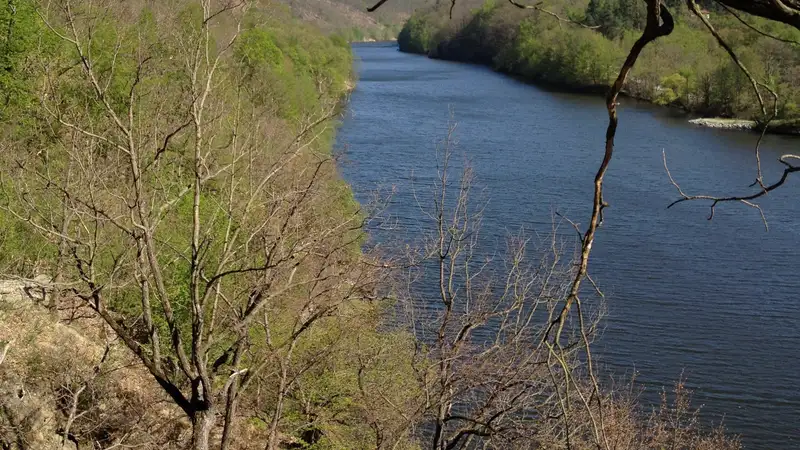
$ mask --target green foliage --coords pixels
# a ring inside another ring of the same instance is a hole
[[[46,26],[38,16],[33,0],[6,0],[0,6],[0,120],[3,126],[3,133],[18,133],[20,129],[31,125],[29,117],[36,102],[35,88],[41,79],[41,73],[36,73],[41,63],[54,55],[64,51],[64,44],[47,30]]]
[[[492,64],[498,48],[502,48],[512,37],[513,27],[508,17],[494,0],[487,0],[482,6],[474,11],[470,20],[460,29],[439,31],[434,39],[438,42],[432,54],[437,57],[440,52],[444,58],[488,64]],[[441,41],[445,33],[444,42]]]
[[[375,435],[371,427],[380,422],[402,424],[401,407],[421,393],[412,368],[413,338],[406,332],[376,331],[379,326],[379,318],[386,312],[371,305],[357,305],[356,309],[349,311],[350,320],[345,322],[330,322],[314,337],[313,346],[299,350],[312,358],[321,345],[329,345],[331,349],[330,357],[303,375],[300,384],[302,388],[292,409],[296,413],[287,417],[289,428],[298,430],[297,437],[306,441],[317,432],[321,438],[310,447],[314,449],[375,449]],[[401,441],[400,448],[410,448]],[[384,425],[389,431],[394,427]],[[394,406],[387,405],[387,398]]]
[[[415,13],[406,23],[403,27],[398,36],[398,41],[401,51],[426,54],[432,50],[435,46],[434,38],[438,28],[436,20],[436,13],[425,15]]]
[[[324,98],[319,97],[322,91],[329,96],[339,96],[346,91],[352,68],[352,58],[350,48],[340,35],[324,39],[310,28],[298,23],[288,27],[281,24],[279,19],[260,17],[262,25],[245,30],[236,45],[235,54],[247,83],[242,87],[248,92],[250,100],[262,105],[272,105],[282,118],[297,119],[318,107]]]
[[[683,97],[688,86],[688,80],[680,74],[676,73],[661,79],[661,88],[656,97],[655,102],[662,105],[666,105],[671,104]]]
[[[272,69],[278,69],[283,65],[284,55],[279,47],[275,44],[275,39],[267,29],[259,28],[252,28],[244,31],[240,37],[239,44],[237,48],[237,57],[242,60],[246,70],[255,70],[261,66]]]
[[[572,86],[589,86],[606,85],[611,81],[621,55],[618,48],[598,34],[587,30],[565,30],[560,28],[542,29],[535,22],[527,21],[520,24],[516,38],[508,49],[502,53],[504,59],[498,62],[506,70],[521,74],[525,77],[550,83]]]
[[[627,29],[643,29],[646,22],[646,16],[645,3],[637,0],[590,0],[585,13],[585,20],[587,24],[599,27],[599,31],[607,37],[612,39],[617,37]]]
[[[719,115],[726,117],[736,116],[741,110],[745,108],[744,99],[748,93],[749,83],[746,77],[732,61],[716,69],[710,76],[713,81],[708,84],[708,91],[706,100],[708,108],[719,112]]]
[[[36,36],[40,33],[41,25],[37,17],[32,2],[25,0],[12,0],[0,6],[0,93],[0,120],[4,117],[7,110],[14,107],[24,107],[33,100],[30,96],[31,81],[26,75],[26,56],[33,51],[36,45]]]
[[[5,213],[0,213],[0,256],[0,272],[7,273],[19,273],[27,277],[32,277],[36,275],[36,264],[38,260],[51,258],[58,251],[47,240],[32,232],[31,228],[24,223]],[[9,196],[10,187],[0,181],[0,205],[7,206],[16,203]]]
[[[592,0],[587,3],[567,0],[556,11],[567,17],[598,27],[596,31],[563,24],[544,14],[524,14],[504,3],[485,2],[458,25],[441,19],[446,12],[439,10],[420,11],[410,18],[400,35],[400,50],[421,53],[438,58],[479,63],[535,81],[559,85],[569,89],[601,91],[613,81],[627,53],[645,25],[645,3],[637,0]],[[751,118],[761,116],[761,110],[749,82],[696,17],[687,14],[681,0],[668,1],[677,24],[672,34],[649,45],[642,54],[626,84],[626,92],[630,95],[664,105],[671,105],[708,115]],[[709,2],[713,22],[759,82],[766,84],[778,93],[778,119],[798,118],[798,101],[800,97],[800,46],[782,43],[749,30],[724,11],[717,12]],[[785,39],[800,40],[800,31],[768,20],[748,16],[747,21],[760,29]],[[765,90],[766,109],[772,111],[770,96]]]

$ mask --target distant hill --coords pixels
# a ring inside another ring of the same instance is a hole
[[[337,32],[354,41],[369,40],[380,40],[395,39],[403,24],[415,9],[432,5],[438,0],[390,0],[374,13],[368,13],[366,8],[373,5],[373,0],[280,0],[289,6],[295,16],[318,27],[324,31],[331,33]]]

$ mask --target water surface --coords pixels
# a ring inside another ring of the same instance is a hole
[[[606,222],[598,234],[590,269],[610,301],[606,329],[599,343],[604,362],[619,376],[636,371],[644,387],[643,401],[656,403],[662,386],[670,386],[683,372],[707,423],[724,422],[730,432],[741,434],[748,449],[792,449],[800,447],[800,263],[796,250],[800,245],[800,176],[760,201],[769,224],[767,233],[757,211],[740,204],[720,204],[713,221],[708,221],[708,204],[688,203],[665,209],[677,195],[663,169],[662,150],[667,154],[671,171],[687,193],[726,194],[745,192],[755,178],[753,134],[698,128],[666,110],[622,99],[615,157],[605,182]],[[470,158],[488,201],[482,234],[498,242],[521,227],[546,234],[551,229],[554,210],[584,224],[590,212],[593,176],[601,156],[607,115],[601,98],[544,91],[483,68],[399,53],[393,44],[356,45],[360,79],[338,138],[347,159],[341,170],[360,200],[366,200],[378,185],[395,184],[398,190],[388,210],[403,222],[419,214],[408,180],[435,178],[435,144],[446,132],[451,107],[458,123],[459,149]],[[800,150],[800,139],[769,136],[761,149],[766,181],[777,179],[782,171],[777,156]]]

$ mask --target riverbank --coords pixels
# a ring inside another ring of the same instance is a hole
[[[615,80],[619,69],[638,33],[635,24],[621,24],[619,28],[595,30],[559,24],[550,18],[524,12],[498,4],[488,4],[455,20],[447,20],[446,12],[434,9],[419,11],[407,21],[398,38],[400,51],[426,55],[431,58],[484,65],[523,81],[557,91],[602,95]],[[699,125],[760,131],[764,128],[750,120],[763,115],[749,81],[709,37],[697,19],[677,12],[675,30],[669,37],[654,43],[641,56],[623,91],[628,97],[683,111],[688,115],[710,119],[699,121]],[[785,55],[759,41],[741,41],[735,49],[753,56],[751,71],[756,78],[771,79],[779,98],[776,120],[770,122],[766,130],[770,133],[800,135],[800,82],[787,74],[789,69],[800,63],[800,53],[789,50]],[[760,72],[768,60],[780,62],[775,76]],[[736,118],[736,123],[716,118]],[[714,17],[723,22],[724,16]]]
[[[364,38],[362,39],[356,39],[348,41],[350,44],[363,43],[388,43],[397,42],[397,38],[389,39],[380,39],[368,38]]]
[[[689,120],[691,124],[704,127],[722,129],[755,131],[757,126],[757,121],[717,118],[698,118]]]
[[[439,53],[434,55],[399,46],[401,52],[426,56],[430,58],[492,67],[497,72],[525,83],[549,90],[560,92],[588,95],[604,96],[610,86],[602,84],[574,84],[549,81],[529,77],[480,62],[472,61],[466,61],[460,58],[449,58],[444,54]],[[765,124],[754,120],[716,117],[701,117],[687,120],[690,124],[702,127],[720,129],[742,131],[759,132],[763,131]],[[766,124],[768,134],[800,136],[800,119],[772,120]],[[663,104],[625,87],[620,96],[669,108],[679,109],[689,117],[695,112],[687,109],[678,104]],[[629,79],[629,85],[636,85],[639,80]]]
[[[751,131],[759,132],[763,131],[766,125],[767,133],[773,134],[794,135],[800,135],[800,120],[779,120],[773,121],[763,124],[753,120],[716,118],[696,118],[688,121],[693,125],[711,128],[732,130]]]

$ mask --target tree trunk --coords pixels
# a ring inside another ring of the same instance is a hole
[[[210,434],[214,426],[216,420],[216,416],[214,410],[210,408],[204,410],[200,410],[195,413],[192,418],[192,433],[191,450],[209,450],[210,446],[209,442],[210,438]]]
[[[285,381],[285,377],[282,377],[279,392],[270,427],[268,442],[266,450],[276,450],[278,447],[278,430],[279,420],[282,413],[283,401],[284,401],[286,384]]]

